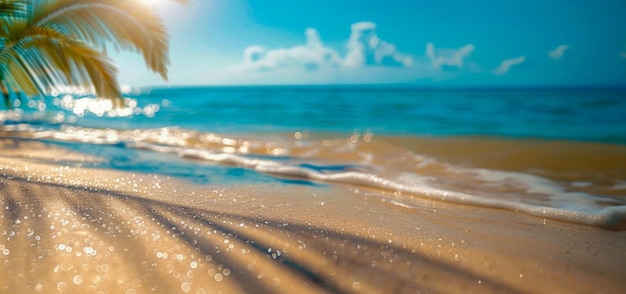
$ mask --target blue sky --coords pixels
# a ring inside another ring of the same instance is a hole
[[[314,1],[274,0],[193,0],[190,5],[184,6],[161,0],[155,2],[169,27],[171,38],[170,85],[361,84],[407,84],[422,87],[523,87],[546,86],[626,86],[626,0],[600,0],[596,1],[564,0],[490,1],[414,0],[318,0]],[[131,53],[117,53],[113,56],[120,70],[120,83],[134,86],[165,85],[157,76],[146,71],[141,58]]]

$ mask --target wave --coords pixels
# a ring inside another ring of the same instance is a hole
[[[623,184],[623,174],[615,174],[612,189],[607,188],[601,191],[615,191],[610,196],[605,193],[590,193],[597,184],[595,180],[580,181],[592,175],[584,175],[567,182],[557,180],[520,170],[497,169],[458,163],[453,160],[445,160],[445,156],[425,154],[407,146],[424,146],[429,144],[422,139],[416,139],[411,143],[398,144],[398,138],[375,137],[371,133],[343,136],[327,134],[302,134],[242,135],[232,136],[201,132],[172,127],[168,128],[127,130],[88,128],[73,126],[61,126],[57,129],[42,129],[36,125],[21,124],[3,127],[5,133],[14,136],[69,142],[120,146],[122,150],[129,149],[176,155],[181,158],[218,165],[235,166],[276,177],[302,179],[313,181],[363,187],[400,193],[406,200],[395,200],[394,204],[407,208],[415,207],[408,201],[414,197],[479,206],[506,209],[539,217],[610,228],[621,226],[626,222],[626,204],[619,183]],[[400,140],[413,140],[406,137]]]

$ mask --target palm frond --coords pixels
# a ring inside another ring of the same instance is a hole
[[[0,83],[7,84],[16,91],[22,91],[29,96],[42,95],[56,86],[67,85],[93,89],[97,95],[120,102],[122,98],[116,78],[116,69],[106,54],[106,47],[110,45],[118,49],[134,51],[142,55],[148,68],[167,80],[169,42],[165,26],[154,10],[148,9],[139,0],[0,0]],[[171,0],[185,5],[189,0]]]
[[[121,96],[116,77],[117,70],[110,59],[106,55],[83,42],[74,40],[53,30],[42,28],[30,28],[29,34],[9,48],[4,50],[0,54],[0,63],[8,66],[7,70],[11,73],[6,79],[11,88],[16,88],[20,89],[29,96],[44,95],[53,88],[64,85],[77,87],[94,91],[98,96],[115,100],[117,104],[121,103]]]
[[[169,50],[168,38],[166,28],[155,11],[148,9],[140,1],[132,0],[111,0],[105,1],[101,0],[63,1],[59,0],[45,2],[49,5],[41,5],[33,14],[33,23],[37,26],[42,26],[54,28],[66,34],[72,34],[98,48],[104,48],[105,44],[111,44],[118,49],[136,51],[142,55],[148,68],[167,80],[167,68],[169,64],[168,54]],[[178,2],[187,3],[187,0],[178,0]]]

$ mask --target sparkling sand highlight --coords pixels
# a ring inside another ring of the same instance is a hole
[[[154,293],[253,293],[276,292],[280,293],[359,292],[367,293],[462,292],[540,292],[617,293],[626,291],[625,233],[515,213],[510,211],[462,205],[354,186],[254,184],[233,186],[210,186],[194,185],[169,178],[82,167],[94,159],[38,143],[22,142],[19,149],[10,149],[15,142],[6,139],[0,162],[0,282],[2,292],[21,293]]]

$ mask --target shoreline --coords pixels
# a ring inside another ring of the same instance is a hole
[[[626,292],[626,241],[626,233],[540,218],[498,209],[475,207],[393,194],[364,188],[338,185],[315,186],[266,184],[210,186],[196,185],[166,177],[80,167],[97,159],[35,142],[20,142],[4,139],[0,144],[0,198],[2,205],[0,216],[0,283],[2,290],[16,293],[97,291],[116,292],[185,292],[194,293],[241,292],[367,292],[498,292]],[[409,197],[416,205],[408,208],[395,201],[399,197]]]

